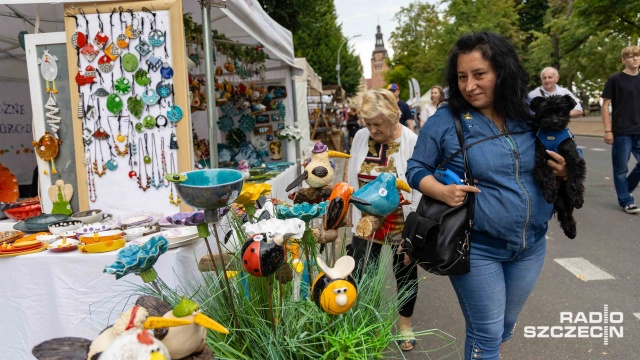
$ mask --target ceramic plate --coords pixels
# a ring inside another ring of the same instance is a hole
[[[46,250],[48,245],[43,243],[41,246],[35,249],[22,252],[10,253],[4,254],[0,254],[0,257],[10,257],[23,255],[40,252]]]
[[[142,216],[134,216],[126,218],[118,222],[120,226],[125,226],[129,227],[138,225],[143,224],[149,222],[153,219],[152,216],[144,215],[140,215]]]
[[[50,243],[56,240],[58,237],[57,235],[49,234],[42,234],[37,236],[36,235],[36,240],[48,243]]]
[[[63,238],[52,243],[48,246],[49,251],[54,252],[66,252],[75,250],[80,243],[78,240],[72,239],[67,239],[63,241]]]
[[[94,223],[92,224],[86,224],[82,227],[74,232],[77,234],[75,235],[80,236],[86,234],[93,234],[94,232],[98,232],[110,230],[111,226],[107,224],[101,223]]]
[[[59,214],[43,214],[24,220],[24,226],[30,231],[48,231],[48,226],[54,223],[71,219],[68,216]]]
[[[194,238],[189,238],[182,240],[178,242],[172,243],[169,244],[168,249],[171,249],[181,247],[192,243],[198,240],[200,238],[196,237],[192,237]]]
[[[198,235],[197,228],[194,226],[188,226],[190,227],[173,228],[175,229],[167,230],[160,233],[166,237],[169,243],[173,243],[190,238],[197,237]]]

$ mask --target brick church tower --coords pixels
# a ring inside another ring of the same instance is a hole
[[[388,55],[384,45],[383,36],[381,32],[380,25],[377,25],[377,29],[375,47],[372,54],[371,61],[371,72],[372,70],[371,78],[367,80],[367,89],[375,89],[383,87],[386,85],[384,78],[384,74],[389,69],[386,62]]]

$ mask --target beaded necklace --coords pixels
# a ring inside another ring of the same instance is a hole
[[[138,164],[139,167],[137,179],[138,187],[144,191],[145,192],[147,191],[146,190],[150,188],[150,184],[151,180],[150,177],[147,172],[146,163],[144,164],[144,168],[146,180],[146,186],[142,186],[142,171],[141,169],[143,162],[140,158]],[[142,147],[142,140],[140,137],[139,142],[139,147]],[[142,156],[142,150],[139,154],[139,158]]]

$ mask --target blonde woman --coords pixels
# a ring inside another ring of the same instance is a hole
[[[376,178],[380,173],[389,172],[406,181],[405,175],[407,162],[411,157],[418,137],[412,130],[400,124],[400,112],[395,95],[387,90],[381,89],[370,91],[364,94],[358,113],[360,119],[364,121],[365,127],[356,133],[352,143],[351,152],[352,157],[348,167],[348,183],[357,189]],[[399,292],[409,292],[399,310],[400,317],[398,327],[403,338],[400,342],[400,346],[403,351],[409,351],[415,346],[415,339],[411,326],[411,318],[417,297],[417,267],[409,261],[404,253],[394,253],[393,266]],[[405,219],[409,212],[415,210],[421,194],[415,190],[410,193],[401,192],[401,199],[408,200],[394,212],[386,217],[383,223],[374,235],[371,251],[367,264],[377,263],[383,245],[397,246],[400,242]],[[369,239],[359,238],[355,233],[347,253],[356,259],[356,269],[352,274],[359,274]],[[353,208],[354,224],[361,218],[361,212]]]
[[[436,85],[431,87],[431,92],[430,96],[431,102],[426,104],[422,110],[420,116],[420,121],[422,125],[426,122],[428,118],[434,114],[438,107],[438,105],[444,101],[444,92],[442,86]]]

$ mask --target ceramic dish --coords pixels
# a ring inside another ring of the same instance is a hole
[[[58,234],[60,238],[77,238],[77,235],[75,231],[66,231],[59,234]]]
[[[58,237],[57,235],[49,234],[43,234],[36,236],[36,240],[39,241],[49,244],[59,238]]]
[[[4,214],[10,219],[17,221],[22,221],[32,217],[40,215],[42,213],[40,203],[36,204],[21,204],[20,206],[4,210]]]
[[[179,241],[174,243],[170,243],[168,247],[168,249],[171,249],[180,247],[191,244],[199,239],[198,237],[193,237],[195,238],[190,238]]]
[[[48,228],[51,233],[55,235],[60,234],[64,232],[69,232],[74,231],[83,226],[83,222],[79,220],[67,220],[59,222],[48,225]]]
[[[190,238],[198,237],[198,232],[196,226],[186,227],[176,228],[164,231],[160,233],[168,240],[170,244],[176,242],[184,240]]]
[[[0,243],[6,242],[9,243],[13,242],[18,239],[22,238],[25,234],[24,232],[13,230],[9,231],[4,231],[0,232]]]
[[[152,216],[145,215],[142,215],[138,216],[134,216],[126,218],[117,223],[121,226],[131,227],[144,224],[149,222],[153,220]]]
[[[103,213],[102,210],[96,209],[92,209],[94,210],[89,210],[75,213],[71,215],[71,218],[75,220],[79,220],[86,224],[98,223],[110,217],[112,215]]]
[[[65,215],[57,214],[42,214],[18,223],[14,225],[14,229],[25,232],[35,232],[48,231],[48,226],[54,223],[64,221],[69,219],[69,217]]]
[[[23,255],[35,253],[43,251],[47,249],[47,244],[42,244],[41,242],[40,246],[33,249],[27,250],[23,249],[23,251],[13,252],[3,253],[5,252],[0,252],[0,258],[3,257],[10,257]]]
[[[146,233],[154,229],[151,227],[136,227],[134,228],[128,228],[123,231],[124,232],[124,236],[127,241],[131,241],[137,239],[141,237]]]
[[[92,234],[96,232],[106,231],[111,229],[111,226],[107,224],[101,223],[94,223],[92,224],[87,224],[83,225],[80,229],[76,230],[76,235],[79,236],[87,234]]]
[[[94,244],[114,240],[122,238],[123,232],[120,230],[110,230],[89,234],[80,235],[79,240],[85,244]]]
[[[126,241],[123,237],[119,239],[106,241],[92,244],[82,245],[78,245],[78,250],[83,253],[99,253],[108,252],[112,251],[117,250],[125,246]]]
[[[56,241],[55,241],[48,246],[49,251],[54,252],[65,252],[72,251],[77,249],[77,247],[80,243],[78,240],[72,239],[63,238]]]

